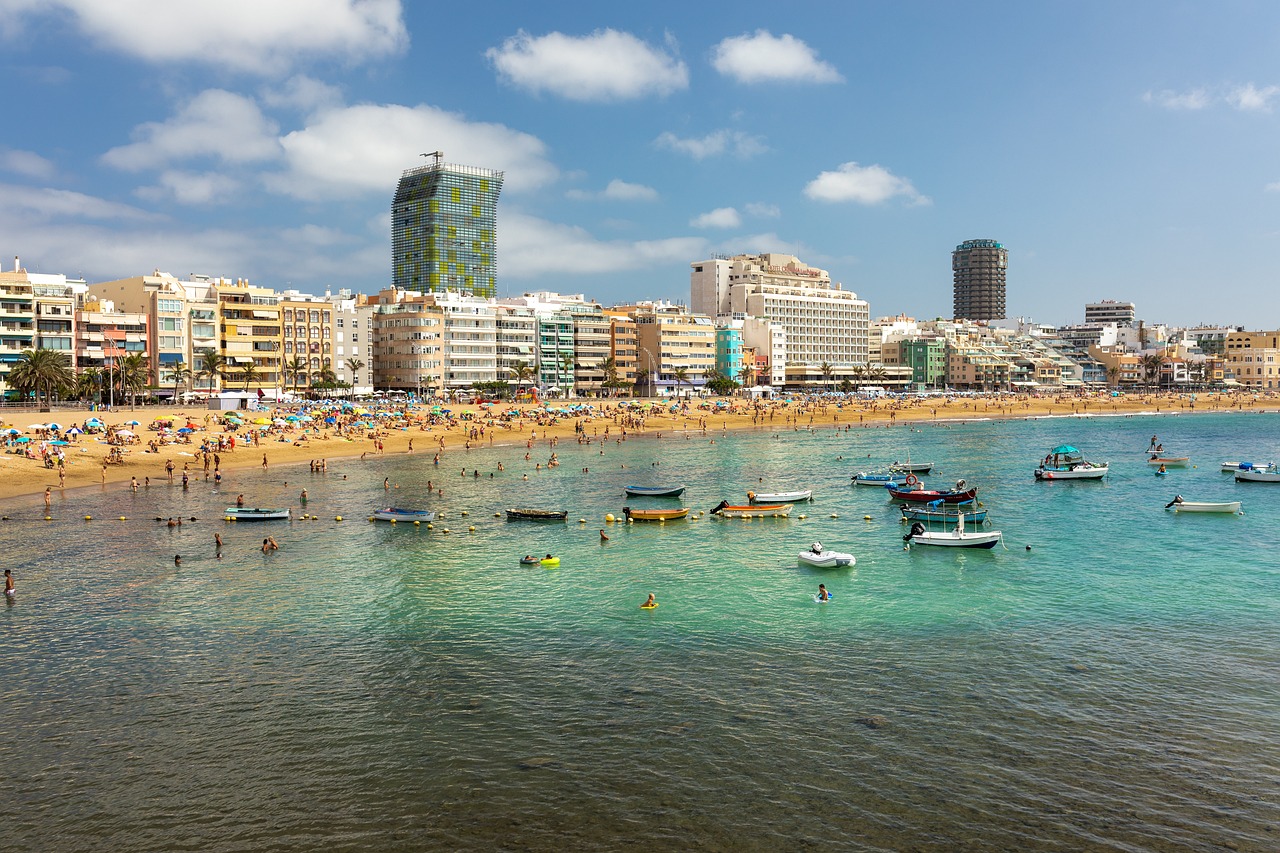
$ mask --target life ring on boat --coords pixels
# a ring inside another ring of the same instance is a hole
[[[913,474],[908,474],[905,480],[905,484],[909,486],[913,486],[919,484],[919,479]]]

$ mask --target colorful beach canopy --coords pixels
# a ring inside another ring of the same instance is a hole
[[[1052,450],[1053,454],[1076,454],[1080,452],[1074,446],[1066,445],[1060,445]]]

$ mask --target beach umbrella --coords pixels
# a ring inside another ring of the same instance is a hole
[[[63,440],[57,440],[50,442],[51,445],[60,446],[68,446],[70,443]]]
[[[193,431],[189,428],[184,427],[177,430],[178,433],[183,434],[187,434]]]
[[[42,423],[38,423],[27,426],[29,430],[38,431],[42,431],[46,430],[46,426]]]
[[[25,443],[30,441],[31,440],[27,437],[23,436],[16,439],[16,442],[21,443]]]
[[[14,428],[10,428],[5,430],[5,434],[13,436],[20,435],[22,431],[18,429]]]
[[[133,437],[136,435],[132,430],[122,429],[117,431],[117,435],[128,437]]]
[[[266,418],[257,418],[252,421],[253,424],[258,425],[270,425],[271,421]]]
[[[324,419],[324,423],[329,424],[335,424],[338,418],[331,416],[329,416]]]
[[[51,422],[47,425],[49,430],[56,431],[60,431],[63,427],[59,424]]]
[[[136,420],[125,421],[126,425],[132,426],[136,426],[140,425],[140,422]]]

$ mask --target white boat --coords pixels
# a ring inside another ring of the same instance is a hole
[[[1166,468],[1186,468],[1191,466],[1190,457],[1175,457],[1153,456],[1147,460],[1147,465],[1160,466]]]
[[[1186,501],[1179,495],[1164,508],[1167,510],[1171,509],[1175,512],[1241,514],[1241,501],[1208,502],[1196,501]]]
[[[1060,445],[1052,450],[1034,472],[1036,480],[1101,479],[1110,471],[1107,463],[1093,463],[1086,461],[1075,447],[1068,445]]]
[[[775,504],[808,501],[812,500],[812,490],[799,490],[795,491],[772,493],[758,493],[751,491],[746,492],[750,504]]]
[[[729,505],[727,501],[723,501],[718,506],[710,510],[708,514],[729,518],[742,518],[787,517],[793,508],[793,504],[773,504]]]
[[[895,461],[890,466],[891,471],[902,473],[927,474],[930,472],[935,463],[931,462],[911,462],[909,458],[904,462]]]
[[[883,486],[890,483],[897,485],[907,485],[909,479],[916,481],[913,473],[901,471],[890,471],[888,472],[859,472],[852,477],[854,485],[864,485]]]
[[[291,518],[290,508],[262,508],[228,507],[224,512],[225,517],[241,521],[283,520]]]
[[[1248,469],[1240,468],[1235,471],[1234,476],[1236,482],[1265,482],[1269,483],[1280,482],[1280,471],[1274,463],[1264,466],[1253,466]]]
[[[1238,462],[1225,462],[1221,463],[1221,471],[1225,473],[1233,473],[1238,470],[1251,470],[1257,468],[1266,468],[1271,467],[1275,463],[1258,464],[1244,461]]]
[[[798,564],[819,568],[832,568],[852,566],[857,562],[852,554],[825,550],[820,542],[815,542],[808,550],[800,552],[797,557]]]
[[[902,537],[908,548],[913,544],[930,545],[948,547],[977,548],[990,549],[1002,541],[1001,531],[969,532],[964,531],[964,514],[961,513],[954,528],[946,531],[927,531],[923,522],[918,521],[914,523],[907,535]]]
[[[396,522],[419,522],[428,523],[434,521],[435,513],[431,511],[389,507],[375,510],[371,516],[376,520],[380,520]]]

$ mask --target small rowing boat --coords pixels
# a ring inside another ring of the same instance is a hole
[[[711,514],[726,517],[746,518],[785,517],[789,515],[794,506],[790,503],[782,504],[730,505],[727,501],[723,501],[709,512]]]
[[[678,497],[686,490],[684,485],[670,487],[658,486],[652,486],[654,487],[629,485],[624,487],[625,495],[635,497]]]
[[[935,463],[931,462],[911,462],[909,459],[905,462],[893,462],[890,466],[891,471],[902,473],[927,474],[930,472]]]
[[[1186,468],[1190,466],[1190,457],[1173,457],[1153,456],[1147,460],[1149,465],[1159,466],[1163,466],[1167,468]]]
[[[964,513],[966,520],[976,525],[980,525],[987,520],[988,511],[984,508],[974,508],[961,504],[947,505],[940,503],[935,504],[931,503],[923,506],[917,506],[906,504],[899,505],[903,521],[920,521],[942,523],[954,523],[958,520],[960,513]]]
[[[372,515],[373,519],[395,522],[413,522],[428,523],[434,520],[436,514],[432,511],[389,507],[375,510]]]
[[[903,539],[908,548],[915,544],[951,547],[990,549],[1003,540],[1001,531],[968,532],[964,530],[965,515],[961,513],[953,530],[931,532],[926,530],[925,525],[919,521],[914,522],[909,532]]]
[[[1166,510],[1171,509],[1175,512],[1241,514],[1241,501],[1208,502],[1198,501],[1185,501],[1181,495],[1177,495],[1171,502],[1165,505]]]
[[[772,504],[809,501],[812,499],[812,490],[798,490],[797,491],[770,493],[758,493],[751,491],[746,492],[750,504]]]
[[[884,486],[890,484],[899,486],[904,485],[914,486],[918,481],[914,474],[908,472],[892,471],[885,472],[857,472],[852,478],[855,485],[861,485]]]
[[[250,521],[283,520],[291,518],[290,508],[262,508],[228,507],[225,511],[225,516],[238,521]]]
[[[888,484],[887,489],[892,499],[920,503],[927,503],[935,501],[951,504],[961,503],[974,500],[976,496],[976,488],[944,490],[900,489]]]
[[[508,520],[556,521],[566,521],[568,511],[555,511],[531,509],[508,509],[505,514]]]
[[[686,518],[689,512],[688,508],[656,509],[634,509],[624,506],[622,512],[627,519],[638,521],[655,521],[662,522]]]

